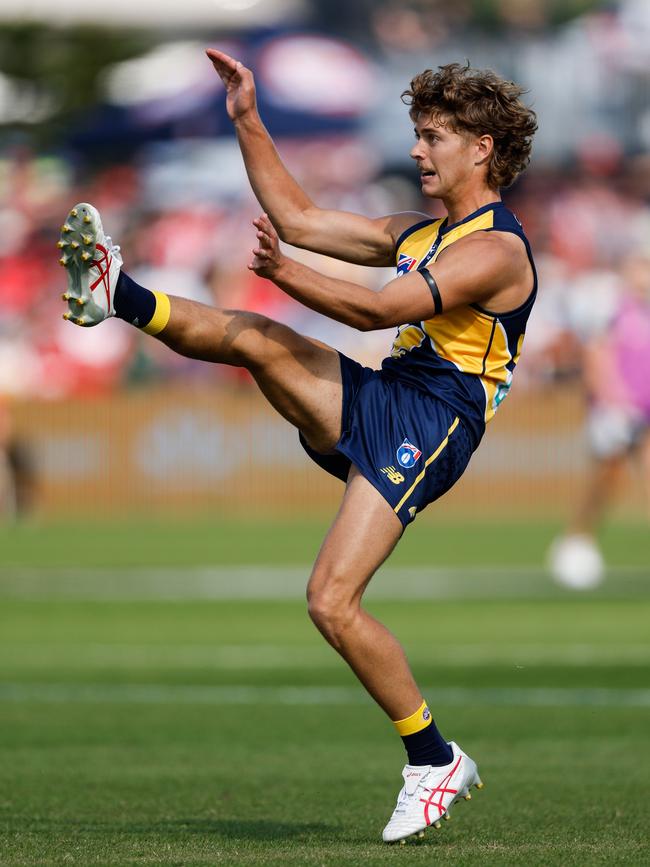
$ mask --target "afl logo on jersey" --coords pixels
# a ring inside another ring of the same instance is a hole
[[[414,466],[421,456],[422,452],[414,445],[405,439],[397,451],[397,461],[401,467],[410,468]]]
[[[412,270],[417,261],[415,258],[403,253],[400,253],[398,258],[397,267],[397,276],[401,276]]]

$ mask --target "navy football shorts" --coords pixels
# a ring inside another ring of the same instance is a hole
[[[313,460],[332,475],[346,482],[353,463],[389,503],[405,527],[430,503],[442,496],[462,475],[471,457],[473,446],[465,427],[449,406],[431,395],[362,365],[339,352],[343,386],[342,435],[334,450],[326,454],[317,453],[300,437],[302,445]]]

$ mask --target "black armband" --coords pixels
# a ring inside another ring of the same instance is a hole
[[[418,269],[418,272],[421,273],[428,285],[433,299],[435,314],[439,316],[442,312],[442,301],[438,287],[435,280],[426,267]]]

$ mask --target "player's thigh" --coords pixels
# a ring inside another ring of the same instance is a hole
[[[272,320],[264,320],[255,343],[250,350],[247,366],[265,397],[280,414],[299,429],[313,448],[325,452],[331,450],[339,440],[341,433],[343,390],[339,353],[322,342],[303,336],[287,326]]]
[[[376,571],[389,555],[402,535],[404,527],[391,506],[374,486],[352,465],[341,507],[323,543],[312,572],[308,587],[308,597],[310,604],[347,607],[357,605],[368,583]]]

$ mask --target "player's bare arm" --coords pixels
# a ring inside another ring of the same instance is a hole
[[[430,318],[435,315],[435,304],[430,285],[418,271],[390,281],[379,293],[358,284],[326,276],[282,254],[279,248],[278,237],[266,214],[254,221],[259,242],[248,268],[269,279],[302,304],[329,317],[363,331],[375,330]],[[438,288],[443,310],[448,311],[460,306],[480,302],[497,312],[515,308],[524,301],[532,289],[532,275],[523,246],[518,240],[484,233],[477,233],[458,242],[428,269]]]
[[[390,266],[394,264],[395,242],[403,231],[427,216],[420,213],[408,212],[372,219],[352,213],[318,208],[285,167],[257,111],[254,77],[252,71],[228,55],[215,49],[207,49],[207,54],[225,86],[227,111],[233,122],[251,186],[262,207],[269,216],[281,239],[293,245],[359,264],[374,266]]]

